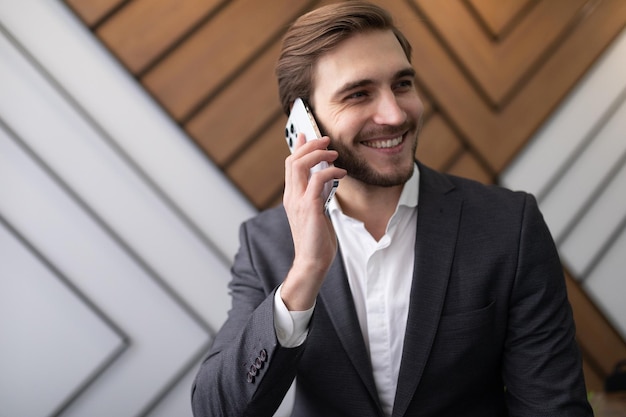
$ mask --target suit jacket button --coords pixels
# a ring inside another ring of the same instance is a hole
[[[247,376],[247,382],[249,383],[253,383],[255,378],[253,377],[255,376],[251,375],[248,371]]]
[[[250,375],[252,376],[256,376],[258,372],[258,370],[255,365],[251,365],[249,372]]]
[[[267,351],[264,349],[263,348],[260,352],[259,357],[264,363],[267,359]]]
[[[257,369],[261,369],[263,365],[263,362],[260,357],[257,357],[255,360],[254,365],[256,368]]]

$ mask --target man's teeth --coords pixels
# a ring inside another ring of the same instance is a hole
[[[377,140],[367,141],[363,142],[364,145],[369,147],[381,149],[386,148],[391,148],[399,145],[402,141],[402,136],[393,139],[385,140]]]

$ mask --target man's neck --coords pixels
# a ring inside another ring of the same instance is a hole
[[[385,234],[388,223],[395,211],[401,194],[403,189],[403,185],[388,187],[372,186],[353,179],[349,177],[346,177],[340,181],[340,185],[337,191],[336,196],[344,214],[364,223],[366,230],[378,241]]]

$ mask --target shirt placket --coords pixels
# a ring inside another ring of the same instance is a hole
[[[391,380],[390,331],[388,317],[388,288],[384,275],[381,270],[382,266],[383,250],[389,243],[389,239],[386,234],[376,246],[367,263],[367,274],[366,297],[367,325],[370,354],[373,362],[378,364],[373,370],[379,394],[383,397],[393,395],[387,392],[392,385]]]

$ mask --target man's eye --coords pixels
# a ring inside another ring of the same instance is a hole
[[[367,93],[364,91],[359,91],[357,92],[352,93],[346,97],[348,98],[346,99],[358,99],[367,96]]]
[[[405,80],[401,80],[396,84],[397,88],[412,88],[413,86],[413,80],[407,79]]]

